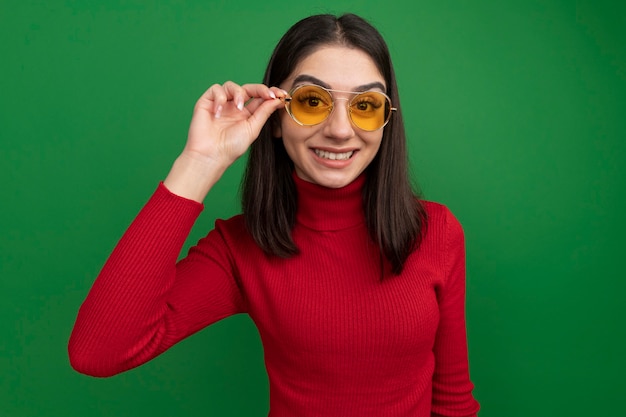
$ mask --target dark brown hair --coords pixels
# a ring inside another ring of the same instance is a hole
[[[320,47],[327,45],[339,45],[362,50],[370,56],[385,79],[387,92],[397,110],[384,130],[380,148],[376,156],[366,169],[366,178],[363,194],[363,206],[368,229],[373,240],[379,245],[381,253],[390,263],[393,274],[400,273],[409,254],[419,246],[426,224],[426,213],[413,191],[409,179],[406,139],[395,76],[387,46],[379,32],[365,20],[353,14],[346,14],[339,17],[325,14],[308,17],[293,25],[280,40],[273,53],[267,67],[263,83],[269,86],[278,86],[290,75],[300,61]],[[262,130],[258,138],[251,146],[243,182],[242,207],[248,229],[256,242],[266,253],[281,257],[289,257],[299,252],[292,239],[291,232],[295,222],[297,206],[297,195],[292,176],[293,164],[286,152],[281,140],[272,137],[272,125],[277,122],[275,113]]]

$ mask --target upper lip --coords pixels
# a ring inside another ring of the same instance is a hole
[[[318,146],[310,148],[313,150],[319,150],[328,152],[333,153],[344,153],[353,152],[357,150],[356,148],[351,148],[337,149],[325,147],[316,147]]]

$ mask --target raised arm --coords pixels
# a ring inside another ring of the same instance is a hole
[[[79,372],[100,377],[113,375],[135,367],[155,357],[183,338],[220,319],[245,309],[226,256],[227,249],[217,234],[211,234],[213,254],[193,254],[197,259],[182,266],[176,263],[182,247],[202,207],[201,202],[223,173],[252,143],[269,117],[282,103],[275,98],[285,94],[281,90],[258,84],[240,86],[230,81],[222,85],[214,85],[199,99],[195,107],[186,145],[167,177],[128,228],[108,259],[81,307],[68,346],[71,365]]]
[[[277,88],[269,88],[261,84],[249,84],[240,86],[232,82],[227,82],[222,85],[214,85],[206,91],[196,103],[185,148],[174,164],[164,183],[169,190],[180,196],[197,201],[202,202],[210,189],[232,163],[244,153],[258,136],[261,129],[272,113],[283,105],[276,97],[284,97],[287,93]]]

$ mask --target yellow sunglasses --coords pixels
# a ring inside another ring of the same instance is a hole
[[[335,106],[335,100],[342,100],[334,98],[331,93],[343,93],[355,95],[352,99],[343,98],[348,101],[349,117],[355,126],[366,131],[374,131],[382,128],[388,123],[392,112],[398,110],[392,106],[391,99],[384,93],[376,91],[355,92],[329,89],[313,84],[297,85],[290,91],[288,97],[284,98],[286,110],[293,120],[300,125],[309,126],[320,124],[330,116]]]

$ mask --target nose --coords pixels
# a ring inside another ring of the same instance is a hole
[[[333,109],[326,122],[325,128],[324,129],[327,136],[336,140],[346,140],[354,136],[354,128],[350,118],[348,106],[349,99],[343,98],[335,98]]]

